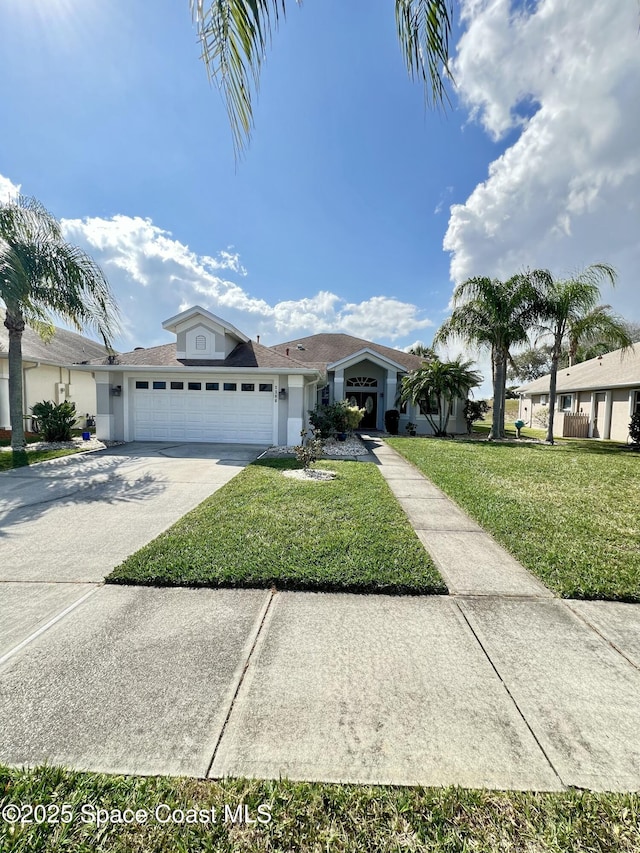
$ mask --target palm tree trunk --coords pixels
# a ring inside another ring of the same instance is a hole
[[[493,381],[493,403],[492,426],[489,435],[489,439],[495,439],[504,438],[504,402],[506,382],[506,375],[504,354],[500,350],[496,349],[493,353],[492,369]]]
[[[556,338],[552,353],[551,369],[550,374],[549,399],[549,414],[546,439],[546,442],[553,445],[554,441],[553,431],[556,400],[557,377],[558,365],[561,352],[561,339]]]
[[[14,453],[24,452],[26,444],[24,432],[23,409],[22,352],[21,342],[25,324],[21,310],[9,300],[6,300],[6,315],[4,323],[9,333],[8,366],[9,364],[9,399],[11,434],[11,446]]]

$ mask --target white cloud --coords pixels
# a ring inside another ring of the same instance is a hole
[[[467,30],[459,42],[454,71],[463,103],[496,141],[515,130],[517,138],[490,167],[487,179],[476,187],[464,204],[453,205],[443,248],[451,252],[451,278],[456,283],[472,275],[508,276],[525,267],[547,267],[560,277],[595,261],[610,261],[619,271],[619,288],[602,296],[628,317],[640,317],[640,299],[636,281],[640,260],[638,228],[640,221],[640,114],[636,98],[640,87],[640,43],[638,37],[638,7],[633,2],[578,4],[570,0],[542,0],[513,15],[509,0],[461,0]]]
[[[21,185],[15,184],[8,178],[0,174],[0,202],[5,202],[19,194],[21,190]]]
[[[240,255],[229,247],[214,256],[200,256],[148,219],[117,215],[110,219],[96,218],[63,220],[62,224],[66,238],[84,247],[103,267],[123,310],[124,332],[121,348],[137,345],[151,345],[166,341],[161,329],[161,321],[192,304],[200,304],[232,322],[249,335],[260,334],[262,342],[266,344],[317,332],[343,332],[370,339],[395,341],[423,328],[433,325],[417,306],[387,296],[375,296],[358,303],[352,303],[329,291],[321,291],[312,296],[272,303],[253,295],[246,289],[222,274],[229,273],[244,277],[248,274],[240,260]]]

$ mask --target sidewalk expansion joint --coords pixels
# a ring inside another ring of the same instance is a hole
[[[558,771],[555,767],[550,757],[527,719],[510,689],[494,663],[463,609],[456,602],[456,606],[488,661],[493,670],[496,674],[512,702],[517,711],[534,740],[562,787],[567,789]]]
[[[635,669],[640,671],[640,666],[602,632],[582,614],[574,609],[567,600],[560,600],[572,614],[575,617],[585,624],[587,628],[594,632],[604,643],[616,652],[622,657]]]
[[[213,765],[226,730],[251,661],[254,652],[272,607],[272,604],[277,593],[276,589],[271,589],[268,601],[264,609],[257,629],[235,689],[226,715],[218,737],[215,744],[212,755],[203,778],[209,778]]]
[[[79,606],[97,591],[102,584],[95,584],[93,589],[90,590],[59,613],[0,658],[0,667],[33,641],[60,621]]]

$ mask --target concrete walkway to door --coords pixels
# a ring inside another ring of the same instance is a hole
[[[433,559],[451,594],[478,595],[504,595],[543,598],[553,598],[553,594],[487,533],[415,467],[380,439],[362,435],[364,442],[377,461],[381,473],[404,510],[422,543]]]

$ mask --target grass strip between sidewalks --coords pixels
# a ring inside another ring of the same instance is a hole
[[[453,853],[476,850],[485,853],[567,853],[577,851],[627,853],[640,849],[640,795],[569,791],[560,793],[502,792],[453,788],[406,788],[247,780],[208,781],[162,777],[126,777],[71,772],[52,767],[19,770],[0,768],[1,805],[37,803],[49,808],[67,804],[65,822],[19,824],[0,820],[0,849],[9,853],[169,853],[191,851],[297,853],[347,853],[385,853],[402,850]],[[110,823],[127,809],[129,819],[136,811],[147,814],[146,822]],[[105,821],[99,828],[95,822],[98,817]]]
[[[389,593],[446,593],[446,587],[376,466],[372,463],[337,461],[318,463],[318,467],[338,472],[334,481],[308,482],[285,477],[283,471],[297,466],[292,460],[259,459],[170,528],[115,569],[107,579],[111,582],[158,585],[223,586]]]
[[[640,454],[610,443],[582,440],[567,440],[553,446],[535,443],[501,443],[436,439],[392,438],[387,443],[414,465],[488,531],[530,571],[536,575],[552,590],[565,598],[602,599],[640,602]]]

